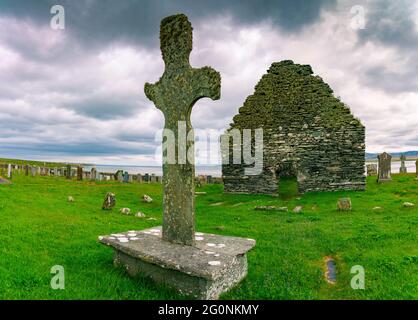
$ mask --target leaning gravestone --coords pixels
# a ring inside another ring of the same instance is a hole
[[[378,156],[378,182],[392,181],[391,180],[391,162],[392,156],[385,152],[379,155]]]
[[[211,68],[193,69],[188,62],[192,47],[192,27],[186,16],[181,14],[168,17],[161,22],[161,32],[160,37],[162,54],[165,65],[165,71],[157,84],[145,84],[145,93],[165,115],[165,129],[171,130],[174,134],[179,164],[168,163],[166,155],[163,155],[163,226],[141,231],[129,232],[99,238],[102,243],[113,247],[116,253],[115,264],[124,265],[129,274],[134,275],[141,272],[160,282],[172,287],[186,295],[202,299],[215,299],[244,278],[247,273],[247,262],[246,253],[255,246],[255,240],[199,233],[195,233],[194,200],[194,186],[195,168],[188,158],[180,160],[180,153],[186,151],[194,157],[194,139],[189,139],[192,128],[190,120],[191,110],[197,100],[204,97],[220,99],[220,74]],[[190,134],[186,141],[180,141],[178,126],[180,120],[184,124]],[[179,148],[179,142],[186,144],[187,150]]]
[[[405,155],[401,155],[400,157],[401,163],[400,169],[399,170],[400,174],[406,174],[407,172],[407,168],[405,164],[406,159]]]

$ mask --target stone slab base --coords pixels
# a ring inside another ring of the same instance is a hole
[[[134,276],[141,273],[151,278],[155,281],[176,289],[180,293],[195,299],[209,300],[218,298],[220,294],[226,292],[242,280],[247,274],[247,260],[246,253],[254,247],[256,243],[254,239],[246,239],[234,237],[228,237],[210,234],[196,233],[196,246],[187,246],[171,243],[161,239],[161,227],[138,231],[131,231],[123,233],[99,237],[100,242],[113,248],[115,252],[114,264],[124,267],[130,276]]]

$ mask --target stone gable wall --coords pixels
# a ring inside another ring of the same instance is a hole
[[[257,85],[254,94],[248,97],[231,124],[231,129],[252,129],[263,128],[264,143],[263,174],[255,176],[245,176],[244,170],[247,165],[222,165],[225,192],[238,193],[258,193],[273,194],[277,193],[280,176],[297,175],[299,192],[339,190],[365,190],[365,128],[351,113],[348,107],[333,95],[332,89],[317,76],[313,76],[311,66],[297,65],[290,61],[283,61],[279,63],[273,63],[267,74],[263,76]],[[227,151],[232,158],[232,147]]]

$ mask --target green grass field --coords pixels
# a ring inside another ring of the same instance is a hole
[[[202,186],[198,191],[206,191],[207,195],[197,195],[196,217],[198,231],[257,239],[257,246],[249,254],[249,275],[243,282],[231,291],[223,295],[223,299],[418,299],[418,183],[412,175],[395,175],[392,183],[378,185],[373,177],[368,178],[367,192],[310,193],[299,197],[292,182],[284,183],[281,197],[223,194],[221,185]],[[0,299],[182,299],[175,292],[141,277],[129,278],[122,269],[114,268],[112,250],[98,243],[98,236],[107,234],[153,227],[161,224],[161,184],[122,184],[114,182],[80,182],[51,177],[27,177],[15,175],[11,185],[0,185]],[[364,266],[366,273],[366,290],[352,290],[350,268],[355,265]],[[324,279],[324,256],[333,256],[337,264],[337,285],[328,284]],[[62,265],[65,269],[65,290],[52,290],[50,268],[55,265]],[[116,193],[117,207],[111,212],[101,211],[101,204],[107,191]],[[351,196],[354,210],[350,213],[336,212],[337,198]],[[268,205],[289,206],[290,212],[262,212],[253,210],[256,205]],[[141,211],[158,221],[153,221],[123,215],[118,212],[121,207],[129,207],[134,212]],[[141,203],[140,198],[145,193],[155,198],[152,204]],[[295,214],[291,210],[297,205],[303,205],[303,213]],[[417,206],[410,208],[402,207],[405,201],[414,202]],[[69,195],[75,198],[75,203],[66,202]],[[378,205],[384,210],[372,210]]]

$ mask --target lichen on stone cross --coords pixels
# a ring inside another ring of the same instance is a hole
[[[216,100],[220,98],[220,73],[209,67],[198,69],[190,67],[189,58],[192,48],[192,26],[185,15],[179,14],[162,19],[160,34],[162,56],[165,63],[165,70],[159,81],[154,84],[145,83],[145,95],[163,112],[165,119],[165,128],[174,132],[175,140],[176,163],[168,163],[167,155],[163,155],[163,231],[162,235],[164,240],[185,245],[195,245],[195,219],[194,186],[195,172],[194,161],[189,162],[186,152],[194,157],[194,141],[190,118],[192,109],[195,103],[201,98],[207,97]],[[189,134],[187,141],[179,141],[179,121],[185,124],[186,129]],[[182,146],[186,146],[186,151]]]

